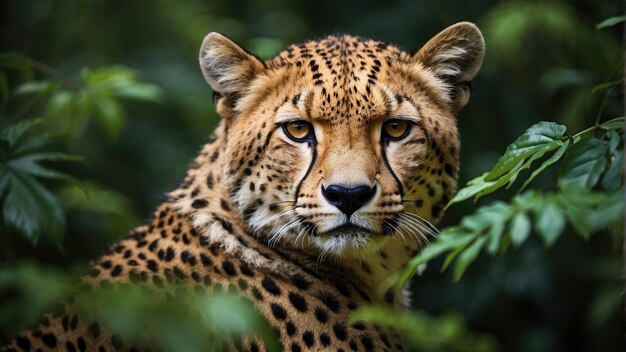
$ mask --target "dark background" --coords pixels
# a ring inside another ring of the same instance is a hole
[[[126,102],[125,124],[118,137],[110,138],[93,123],[65,146],[71,151],[85,156],[86,162],[65,169],[100,192],[88,201],[78,201],[70,190],[59,189],[68,212],[68,230],[62,251],[44,240],[35,247],[18,238],[3,238],[2,260],[5,264],[28,257],[53,266],[67,267],[87,261],[149,215],[165,192],[173,188],[218,121],[211,102],[211,93],[198,68],[197,57],[202,38],[210,31],[220,31],[263,58],[269,58],[290,43],[343,31],[395,43],[413,52],[439,31],[458,21],[477,22],[485,37],[487,50],[483,68],[474,82],[471,102],[459,118],[462,143],[461,184],[489,169],[510,143],[535,121],[550,120],[565,124],[572,133],[593,125],[602,96],[590,93],[593,86],[620,76],[622,55],[620,26],[597,31],[594,26],[606,18],[624,13],[619,1],[588,0],[562,1],[425,0],[343,2],[324,0],[307,2],[280,0],[233,1],[183,1],[165,0],[143,1],[43,1],[0,0],[0,50],[17,50],[48,65],[69,77],[78,77],[81,68],[120,64],[136,69],[144,81],[155,83],[165,91],[160,103]],[[481,256],[458,283],[453,283],[450,274],[439,272],[440,263],[435,263],[411,284],[413,307],[435,315],[453,311],[463,315],[470,329],[493,335],[505,351],[624,351],[623,296],[621,281],[620,236],[602,233],[586,241],[576,236],[563,235],[554,247],[547,249],[538,241],[530,240],[520,248],[496,258]],[[456,223],[462,215],[472,212],[472,202],[452,206],[441,227]],[[619,91],[604,110],[607,118],[622,116]],[[531,187],[546,190],[556,186],[550,174],[535,181]]]

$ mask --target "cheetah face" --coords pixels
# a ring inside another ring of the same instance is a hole
[[[201,68],[216,96],[217,110],[223,118],[227,135],[224,171],[227,187],[233,202],[249,228],[272,244],[276,242],[311,245],[326,253],[341,254],[358,253],[381,246],[396,237],[419,245],[430,234],[444,207],[456,189],[459,148],[455,117],[468,100],[470,81],[479,69],[484,53],[483,39],[477,28],[470,23],[459,23],[443,31],[412,55],[388,44],[351,36],[335,36],[290,47],[270,61],[262,62],[220,34],[212,33],[205,38],[200,55]]]

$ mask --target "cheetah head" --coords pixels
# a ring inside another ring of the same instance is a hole
[[[204,75],[213,90],[217,111],[222,116],[226,138],[223,175],[232,201],[250,230],[270,243],[298,245],[337,255],[347,255],[382,246],[399,238],[418,247],[433,231],[432,224],[437,222],[445,205],[456,190],[459,159],[459,141],[455,119],[469,97],[469,84],[479,69],[484,55],[484,41],[478,28],[470,23],[458,23],[439,33],[413,55],[386,43],[346,35],[334,36],[289,47],[271,60],[262,61],[219,33],[210,33],[204,40],[200,54],[200,63]]]

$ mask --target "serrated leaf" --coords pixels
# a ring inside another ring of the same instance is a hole
[[[562,232],[565,226],[565,215],[559,206],[555,203],[550,201],[544,204],[539,208],[537,210],[535,214],[535,230],[547,246],[551,246],[558,238],[558,237]]]
[[[618,16],[610,17],[597,24],[596,25],[596,29],[600,30],[601,29],[613,26],[615,25],[626,21],[626,15],[620,15],[622,16]]]
[[[565,126],[550,122],[541,121],[527,129],[525,133],[512,143],[507,149],[504,155],[498,161],[494,168],[484,177],[485,181],[493,181],[508,172],[514,167],[520,163],[520,161],[534,154],[537,149],[546,144],[556,141],[560,141],[566,130]]]
[[[457,259],[456,264],[454,270],[454,280],[457,281],[460,279],[467,268],[477,257],[484,245],[487,240],[486,236],[477,239],[462,252]]]
[[[510,235],[512,243],[516,246],[520,246],[528,237],[530,233],[531,229],[531,222],[529,217],[523,212],[518,212],[513,218],[510,225]]]
[[[607,147],[606,143],[595,138],[590,138],[581,141],[573,145],[566,153],[560,171],[558,183],[560,188],[577,187],[583,187],[590,189],[596,185],[606,165],[606,158],[605,158]]]

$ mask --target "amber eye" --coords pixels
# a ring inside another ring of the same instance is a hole
[[[283,124],[283,130],[288,137],[297,142],[303,142],[310,138],[313,132],[313,128],[311,124],[305,121],[301,120],[292,120],[294,121],[289,121]]]
[[[411,128],[411,125],[407,120],[393,119],[386,122],[383,126],[383,135],[391,140],[399,140],[407,136]]]

